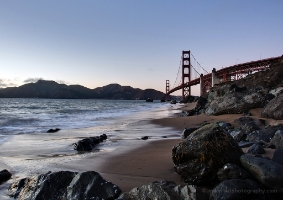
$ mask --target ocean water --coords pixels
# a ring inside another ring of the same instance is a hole
[[[161,103],[159,100],[152,103],[139,100],[104,100],[82,99],[22,99],[14,98],[5,99],[0,99],[0,142],[5,140],[5,135],[29,134],[40,133],[46,133],[46,131],[52,128],[67,129],[73,129],[93,127],[104,125],[111,122],[115,119],[125,116],[127,116],[141,112],[150,110],[167,109],[171,104]]]

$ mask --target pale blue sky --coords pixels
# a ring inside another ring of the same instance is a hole
[[[99,87],[112,83],[116,83],[144,89],[151,88],[164,92],[166,79],[170,80],[172,87],[176,78],[183,50],[190,50],[197,60],[206,70],[211,71],[213,67],[217,69],[244,62],[283,55],[283,0],[207,0],[203,1],[181,0],[176,1],[162,0],[139,0],[86,0],[82,1],[74,0],[27,0],[23,1],[15,0],[0,0],[0,87],[17,86],[39,78],[61,82],[68,84],[79,84],[91,88]],[[196,89],[193,93],[198,94]]]

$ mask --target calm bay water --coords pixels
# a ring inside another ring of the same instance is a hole
[[[143,111],[157,109],[165,107],[169,105],[158,101],[151,103],[138,100],[97,100],[89,99],[91,100],[83,99],[14,99],[0,99],[0,136],[19,134],[44,133],[51,128],[69,129],[93,127],[101,125],[111,121],[111,119],[132,114]]]

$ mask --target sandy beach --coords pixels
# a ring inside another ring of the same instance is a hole
[[[181,134],[183,129],[187,127],[197,127],[204,122],[214,122],[221,121],[230,123],[236,127],[240,125],[234,121],[243,116],[240,114],[232,114],[217,116],[207,116],[203,114],[196,116],[181,117],[179,113],[183,110],[188,110],[194,107],[196,103],[191,103],[181,106],[172,106],[172,111],[174,114],[166,118],[140,122],[139,126],[135,125],[135,129],[143,129],[142,133],[136,138],[120,138],[124,141],[123,146],[119,145],[120,140],[118,136],[117,137],[111,136],[102,149],[88,153],[80,154],[71,150],[71,146],[66,145],[52,153],[41,157],[37,155],[33,158],[22,156],[15,156],[8,158],[10,162],[15,164],[10,166],[0,161],[0,168],[11,170],[13,177],[7,182],[1,185],[0,190],[3,196],[6,192],[7,188],[13,181],[26,176],[53,171],[67,170],[74,171],[97,171],[107,180],[119,186],[123,192],[128,192],[132,189],[154,181],[169,180],[174,181],[178,184],[183,184],[180,176],[174,172],[172,158],[172,147],[181,141]],[[76,137],[70,137],[70,133],[62,131],[60,135],[61,142],[63,137],[70,143],[85,135],[76,133]],[[252,118],[260,118],[261,109],[251,109]],[[283,123],[282,120],[274,120],[266,119],[266,125],[272,125],[278,123]],[[150,136],[148,140],[141,140],[140,137],[146,133]],[[272,157],[273,150],[267,149],[266,155]],[[115,126],[115,132],[120,131],[119,126]],[[0,147],[8,152],[13,150],[2,147]],[[21,168],[20,161],[25,168]],[[39,142],[43,138],[38,138]],[[89,132],[85,130],[85,133]],[[161,136],[166,135],[166,137]]]

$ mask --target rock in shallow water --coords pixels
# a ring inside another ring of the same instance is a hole
[[[172,157],[174,164],[174,166],[178,174],[181,175],[182,179],[186,182],[194,184],[201,184],[210,183],[216,180],[218,171],[224,164],[229,163],[240,164],[240,157],[243,153],[241,149],[236,142],[225,130],[215,123],[213,123],[204,126],[197,130],[192,133],[187,139],[180,143],[174,146],[172,150]]]
[[[3,169],[5,170],[0,171],[0,184],[10,179],[12,175],[7,169]]]
[[[105,180],[96,172],[92,171],[77,173],[78,172],[62,171],[57,172],[49,172],[45,174],[38,175],[28,178],[22,179],[13,183],[10,187],[8,191],[8,195],[19,200],[41,200],[45,199],[52,200],[60,200],[64,199],[68,200],[103,199],[114,199],[118,197],[121,191],[117,186]]]
[[[283,188],[283,166],[280,165],[270,160],[265,159],[248,155],[242,155],[240,159],[243,167],[251,173],[255,178],[266,186],[272,188]]]

